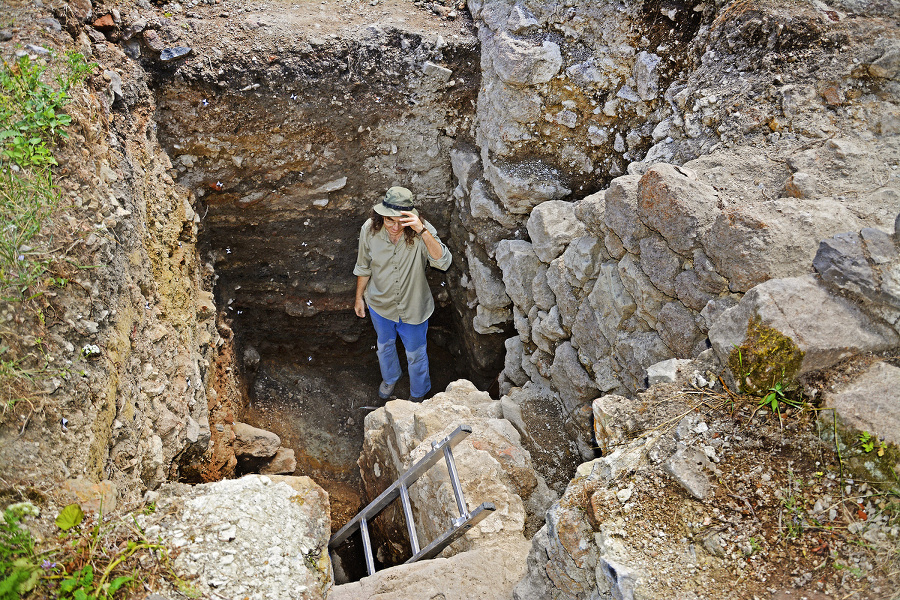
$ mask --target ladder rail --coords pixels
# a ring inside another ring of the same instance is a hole
[[[372,552],[370,536],[369,536],[367,520],[362,518],[359,523],[359,526],[362,538],[366,568],[368,573],[371,574],[375,572],[374,560]]]
[[[401,483],[400,490],[400,495],[401,503],[407,527],[411,548],[414,555],[420,551],[417,533],[412,511],[410,499],[407,486]]]
[[[363,509],[343,527],[331,537],[328,546],[333,548],[341,544],[359,528],[362,518],[370,521],[389,504],[400,495],[401,484],[408,488],[414,482],[431,467],[442,458],[444,448],[453,448],[473,431],[470,425],[460,425],[450,434],[442,440],[433,445],[432,449],[409,469],[403,475]]]
[[[451,484],[458,510],[460,515],[459,519],[454,519],[454,524],[461,522],[469,517],[469,513],[467,507],[453,456],[450,448],[445,446],[443,452]]]

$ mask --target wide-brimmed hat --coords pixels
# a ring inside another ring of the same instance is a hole
[[[380,215],[388,217],[403,217],[401,211],[409,211],[418,216],[418,211],[414,208],[412,192],[408,189],[403,187],[396,186],[388,189],[382,202],[373,206],[374,211]]]

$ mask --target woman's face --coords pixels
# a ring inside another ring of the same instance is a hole
[[[403,228],[403,226],[398,218],[390,217],[383,217],[384,224],[388,231],[391,236],[395,236],[399,234]]]

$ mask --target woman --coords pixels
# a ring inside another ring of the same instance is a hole
[[[453,260],[450,251],[439,239],[434,228],[420,217],[414,206],[412,192],[404,187],[390,187],[381,203],[374,205],[372,216],[361,228],[357,261],[353,272],[357,277],[355,313],[363,319],[368,305],[377,337],[377,352],[382,378],[378,396],[384,400],[390,397],[401,373],[395,338],[399,335],[406,351],[410,380],[410,401],[421,401],[431,388],[426,343],[428,320],[434,310],[434,303],[425,275],[427,264],[445,271]]]

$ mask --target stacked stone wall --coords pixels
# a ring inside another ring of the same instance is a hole
[[[873,20],[865,25],[809,7],[788,13],[768,6],[673,7],[660,13],[669,26],[665,35],[647,24],[649,5],[631,2],[621,6],[568,3],[553,10],[527,2],[469,2],[482,46],[482,81],[476,121],[476,147],[458,145],[451,153],[457,186],[453,193],[462,231],[456,236],[467,273],[460,282],[478,334],[509,335],[500,387],[520,408],[540,397],[554,396],[557,415],[576,436],[583,457],[593,456],[586,404],[603,393],[633,394],[648,385],[646,368],[667,358],[695,358],[711,347],[707,333],[718,317],[749,290],[767,280],[808,274],[820,239],[869,226],[890,230],[900,205],[896,172],[900,149],[892,119],[899,109],[890,92],[898,86],[893,57],[897,40]],[[841,53],[864,48],[865,59],[841,62]],[[737,21],[734,29],[722,26],[726,18]]]

